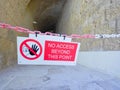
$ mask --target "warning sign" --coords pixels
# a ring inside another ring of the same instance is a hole
[[[36,40],[32,39],[28,39],[26,40],[25,40],[21,43],[20,48],[20,52],[22,56],[28,60],[34,60],[40,57],[40,56],[42,52],[42,47],[40,43]]]
[[[45,51],[44,58],[45,60],[58,61],[75,61],[75,57],[77,49],[78,44],[77,43],[63,42],[50,41],[46,41],[45,44]]]
[[[53,37],[49,37],[49,38],[46,36],[39,36],[42,38],[31,37],[33,38],[29,37],[17,37],[17,48],[18,60],[18,64],[37,65],[76,65],[77,56],[79,51],[80,43],[75,43],[70,41],[70,39],[67,39],[66,41],[63,39],[59,39],[59,36],[58,39],[53,39]]]

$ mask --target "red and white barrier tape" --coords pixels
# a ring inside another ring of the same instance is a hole
[[[71,36],[64,34],[60,34],[48,32],[42,33],[39,31],[32,31],[28,29],[22,27],[16,26],[11,26],[10,24],[0,23],[0,28],[12,30],[14,30],[18,32],[21,32],[31,34],[36,34],[36,33],[41,35],[45,35],[58,36],[62,36],[72,38],[120,38],[120,34],[94,34],[96,35],[89,34],[79,35],[75,34],[69,35]]]

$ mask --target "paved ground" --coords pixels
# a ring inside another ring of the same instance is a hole
[[[120,90],[120,80],[118,79],[105,74],[92,70],[79,65],[75,66],[15,66],[8,69],[7,69],[0,71],[0,90]]]

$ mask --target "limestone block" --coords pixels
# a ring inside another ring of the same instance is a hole
[[[114,38],[113,39],[111,38],[109,39],[105,39],[103,43],[104,45],[104,50],[109,51],[107,50],[112,50],[119,51],[120,49],[120,39]]]
[[[113,34],[120,33],[119,26],[120,26],[119,23],[120,7],[120,3],[119,0],[90,0],[92,1],[86,0],[78,0],[74,1],[70,0],[68,6],[68,3],[66,4],[64,8],[62,17],[58,26],[59,26],[60,30],[58,28],[58,31],[65,32],[69,34],[69,33],[86,34]],[[81,46],[81,50],[120,50],[120,48],[118,42],[120,40],[115,40],[111,39],[105,40],[104,39],[96,40],[87,39],[81,40],[79,38],[78,42],[82,42],[83,44]],[[66,17],[67,19],[68,22],[66,22]],[[71,8],[72,6],[72,10]]]
[[[26,13],[26,7],[30,0],[1,0],[0,7],[0,22],[2,22],[10,24],[14,26],[19,26],[29,28],[31,29],[32,27],[32,23],[33,19],[31,18],[33,18],[28,11]],[[19,36],[27,35],[25,34],[19,33],[15,31],[11,31],[7,29],[0,29],[0,68],[2,68],[16,63],[17,61],[16,57],[17,52],[16,47],[16,36],[21,35]]]
[[[115,21],[116,21],[115,27],[116,31],[116,33],[120,33],[120,17],[117,17]]]
[[[0,38],[6,38],[8,34],[8,30],[6,29],[1,29],[0,27]]]
[[[16,61],[16,52],[17,54],[16,50],[17,52],[16,48],[16,44],[10,41],[11,40],[4,39],[0,39],[0,45],[1,49],[0,47],[0,53],[2,53],[4,55],[3,60],[4,58],[4,62],[2,62],[3,67],[4,66],[14,64]]]
[[[3,65],[3,56],[4,55],[0,54],[0,71],[2,69]]]

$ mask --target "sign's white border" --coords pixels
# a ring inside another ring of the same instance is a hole
[[[75,61],[74,62],[62,61],[45,61],[44,58],[44,50],[45,40],[48,40],[48,38],[44,38],[44,36],[40,38],[37,38],[33,37],[35,38],[21,37],[17,37],[17,48],[18,60],[18,64],[31,65],[76,65],[76,62],[79,50],[80,46],[80,43],[77,43],[78,45],[76,52]],[[35,60],[28,60],[23,57],[20,52],[20,47],[21,43],[25,40],[27,40],[28,39],[33,39],[39,41],[42,46],[43,51],[40,57]],[[55,40],[51,39],[50,38],[49,36],[49,40],[54,40],[53,41]],[[66,41],[64,40],[62,41],[64,42]],[[74,43],[76,42],[72,42],[70,43]],[[56,41],[58,41],[57,38]],[[62,40],[59,41],[61,42]],[[70,42],[69,40],[68,42]]]

